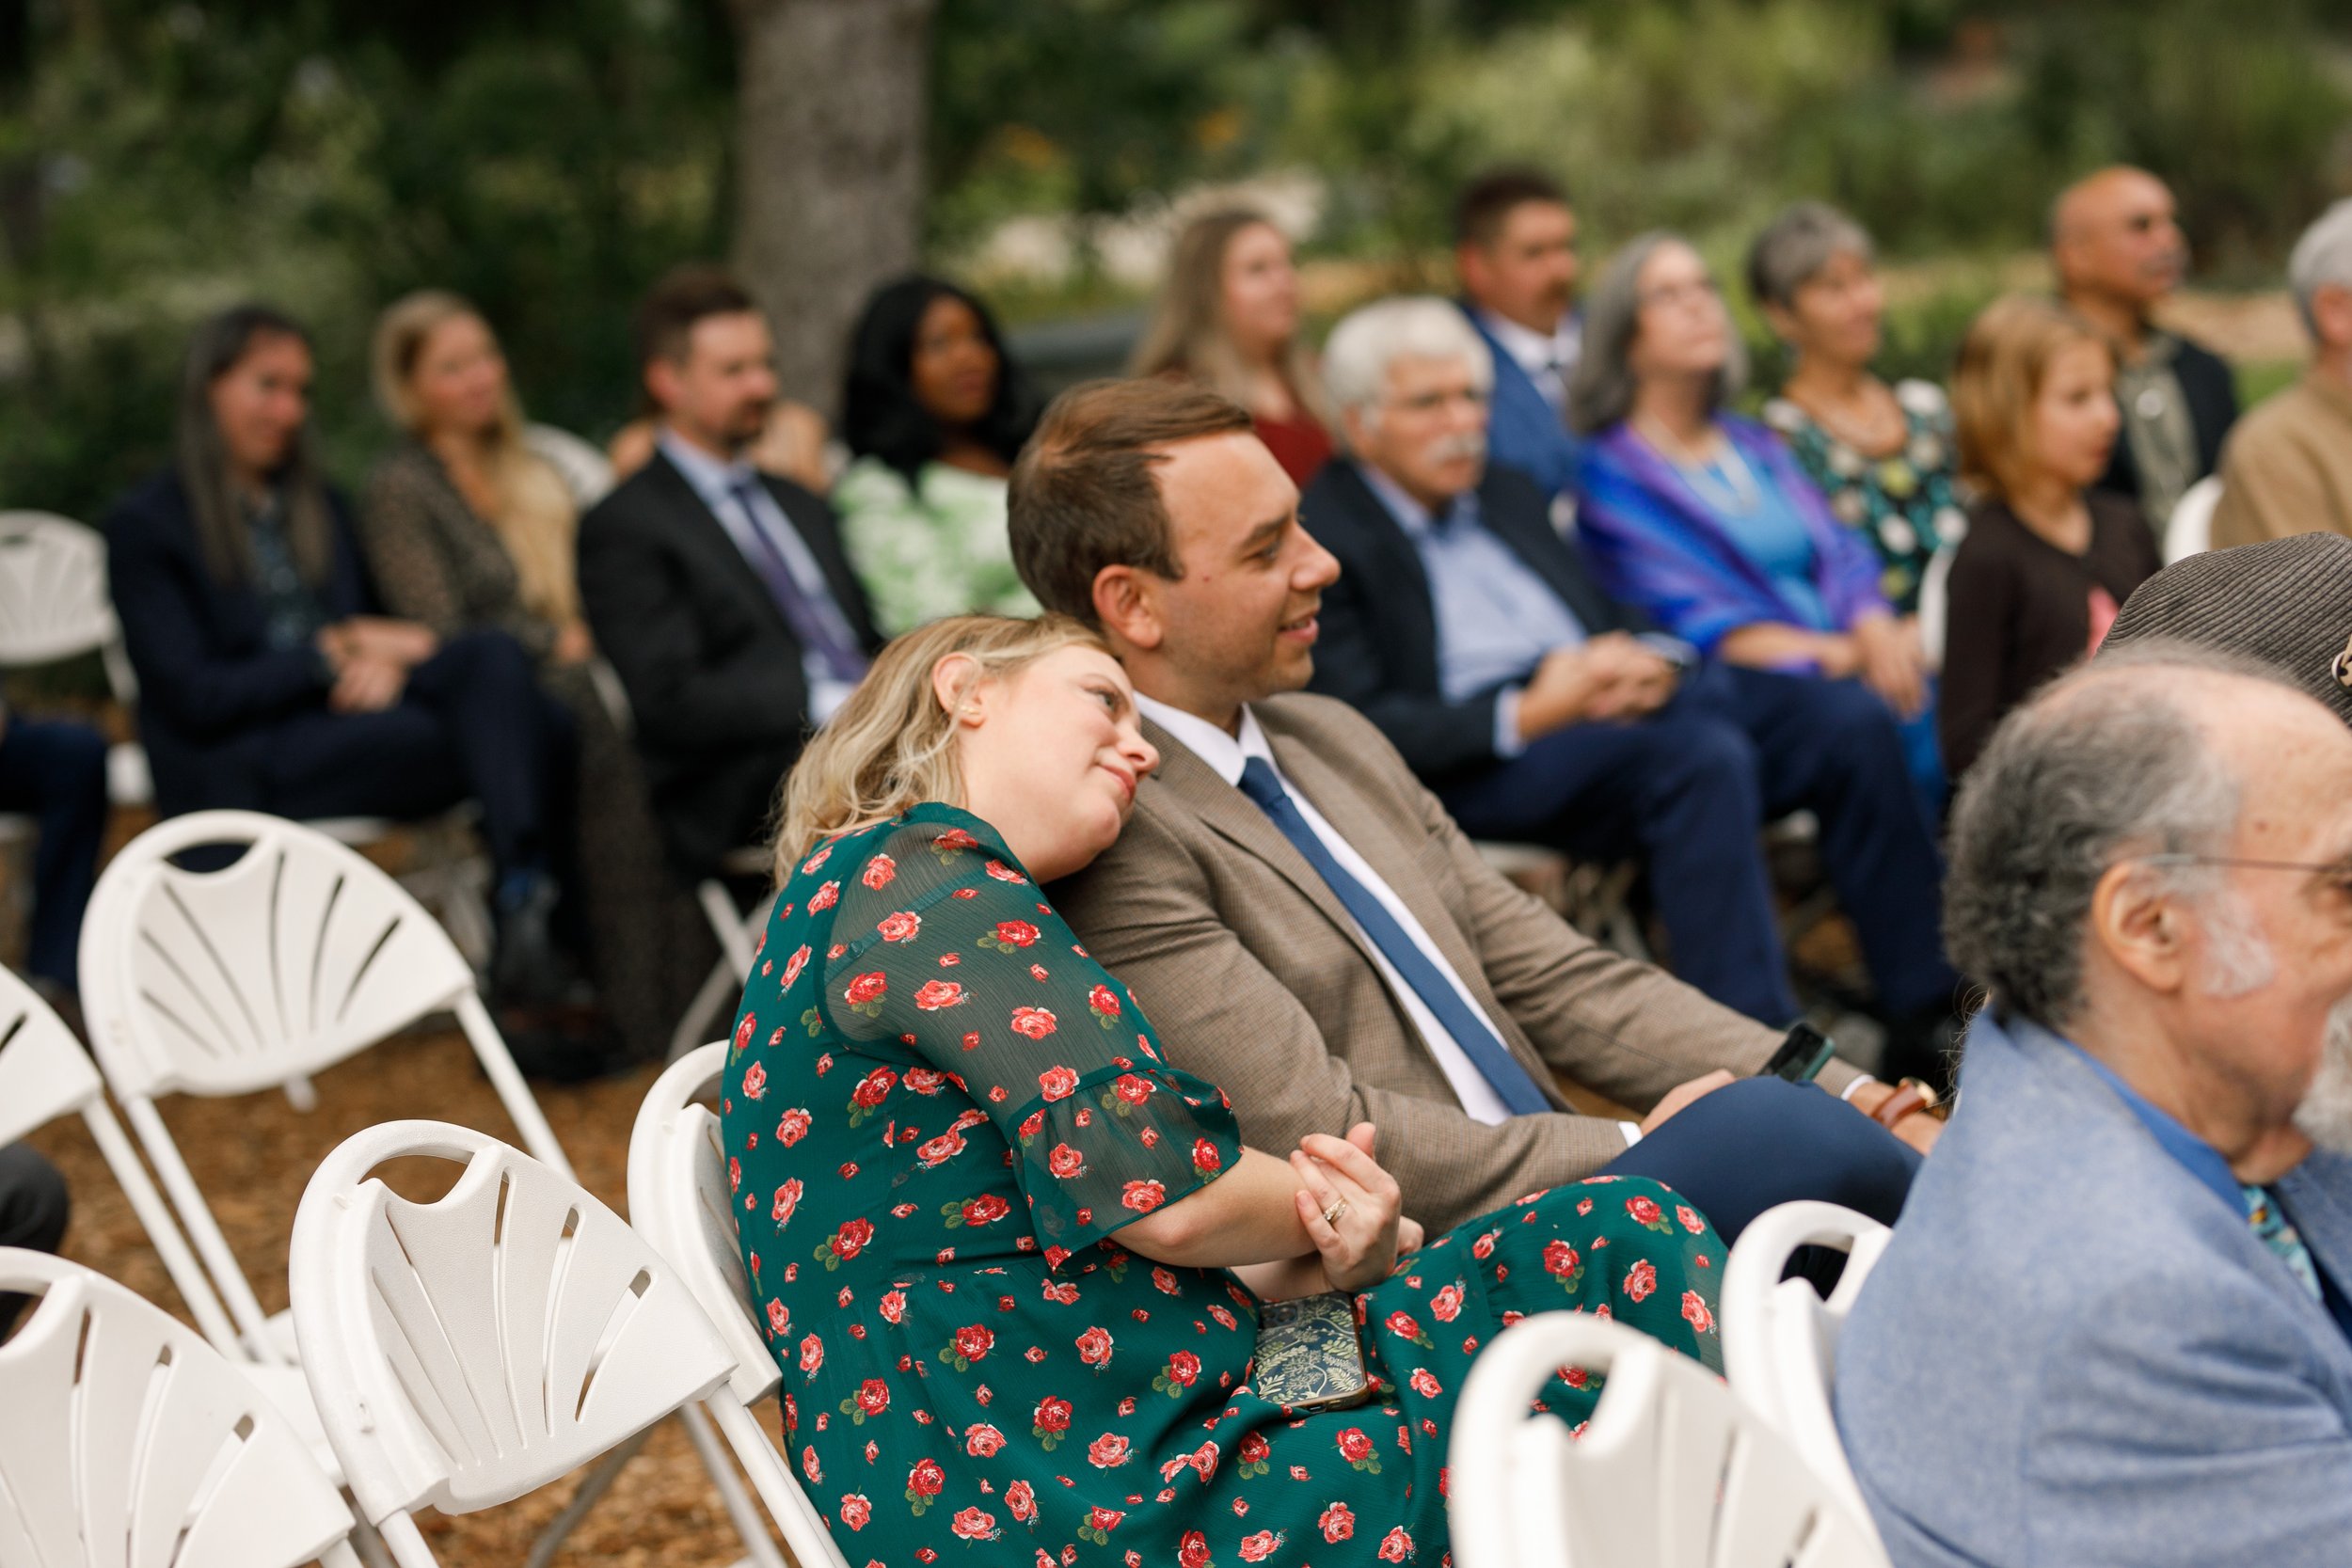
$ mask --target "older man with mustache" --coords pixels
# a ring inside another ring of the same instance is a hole
[[[1965,784],[1955,811],[1947,918],[1955,958],[1992,995],[1969,1032],[1958,1110],[1853,1310],[1836,1356],[1836,1414],[1857,1477],[1897,1568],[2343,1563],[2352,1536],[2352,734],[2280,669],[2226,650],[2157,640],[2102,655],[2007,720]]]
[[[1489,351],[1456,310],[1436,298],[1398,298],[1363,308],[1338,325],[1327,345],[1326,379],[1342,409],[1350,456],[1327,467],[1301,500],[1302,521],[1343,568],[1323,598],[1323,639],[1310,688],[1349,702],[1375,722],[1471,835],[1547,843],[1581,858],[1642,857],[1679,976],[1722,1003],[1775,1025],[1796,1015],[1757,830],[1767,818],[1804,808],[1820,816],[1824,867],[1859,932],[1891,1029],[1946,1011],[1956,987],[1935,927],[1941,868],[1925,822],[1910,805],[1901,751],[1883,707],[1856,686],[1708,663],[1595,587],[1576,546],[1552,530],[1540,490],[1516,470],[1486,461],[1488,400],[1496,372]]]
[[[2142,169],[2119,165],[2096,171],[2068,187],[2055,201],[2050,219],[2051,256],[2064,301],[2112,337],[2121,356],[2115,389],[2124,429],[2100,486],[2137,499],[2151,524],[2160,530],[2189,485],[2216,470],[2223,440],[2239,413],[2233,379],[2227,363],[2201,345],[2155,325],[2153,312],[2182,283],[2190,258],[2172,195],[2161,180]]]

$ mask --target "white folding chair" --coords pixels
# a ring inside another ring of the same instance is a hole
[[[206,1341],[125,1288],[79,1265],[29,1251],[0,1248],[0,1289],[42,1297],[14,1336],[0,1350],[0,1563],[54,1568],[288,1568],[316,1560],[334,1568],[358,1568],[351,1513],[283,1414]]]
[[[2217,473],[2198,481],[2183,495],[2164,526],[2161,553],[2164,563],[2168,566],[2211,548],[2213,516],[2222,494],[2222,481]]]
[[[675,1025],[667,1056],[674,1063],[687,1054],[708,1025],[714,1012],[724,1004],[738,1002],[750,977],[758,945],[777,895],[772,887],[755,899],[749,909],[739,909],[724,880],[712,877],[696,884],[695,896],[721,947],[721,955]],[[767,875],[771,867],[770,850],[760,846],[744,846],[729,851],[722,863],[726,875],[740,878]]]
[[[464,1514],[511,1500],[569,1472],[725,1383],[733,1357],[674,1267],[569,1177],[485,1134],[437,1121],[399,1121],[369,1128],[337,1148],[311,1177],[296,1214],[290,1266],[294,1320],[305,1372],[363,1519],[377,1528],[401,1568],[437,1568],[412,1515],[421,1507]],[[401,1197],[370,1173],[386,1161],[423,1155],[465,1166],[453,1189],[429,1205]]]
[[[584,512],[610,492],[615,483],[612,468],[605,454],[585,439],[559,427],[532,421],[524,426],[523,440],[526,447],[555,469],[578,510]]]
[[[107,588],[105,540],[95,531],[64,517],[40,512],[0,511],[0,668],[38,665],[95,651],[100,654],[112,695],[126,705],[135,698],[135,686]],[[140,805],[152,800],[144,751],[133,742],[111,747],[108,757],[109,798],[117,804]],[[34,818],[17,814],[0,814],[0,847],[31,844],[38,832]],[[29,875],[11,875],[10,893],[21,917],[29,907]]]
[[[1455,1413],[1448,1456],[1451,1488],[1448,1513],[1454,1562],[1462,1568],[1884,1568],[1887,1561],[1867,1531],[1788,1444],[1697,1363],[1621,1324],[1581,1313],[1550,1312],[1525,1320],[1495,1338],[1472,1365]],[[1606,1375],[1601,1398],[1580,1437],[1554,1415],[1530,1411],[1549,1379],[1565,1365]]]
[[[1826,1202],[1802,1201],[1779,1205],[1752,1220],[1732,1250],[1724,1273],[1719,1318],[1727,1377],[1734,1393],[1785,1437],[1853,1514],[1867,1523],[1869,1517],[1836,1425],[1832,1404],[1837,1341],[1853,1303],[1892,1236],[1889,1227],[1857,1212]],[[1825,1302],[1804,1279],[1783,1278],[1792,1254],[1806,1245],[1828,1246],[1850,1255],[1836,1287]]]
[[[225,1355],[242,1356],[234,1328],[105,1100],[102,1081],[86,1050],[47,1003],[15,973],[0,968],[0,1146],[17,1140],[40,1126],[67,1114],[79,1115],[208,1340]]]
[[[439,1010],[452,1010],[528,1148],[566,1175],[571,1168],[475,989],[475,974],[441,927],[387,874],[347,847],[294,823],[251,812],[203,812],[169,819],[140,834],[102,873],[85,917],[79,958],[85,1015],[99,1065],[254,1358],[274,1365],[291,1360],[282,1320],[274,1331],[155,1105],[174,1092],[220,1098],[287,1085],[308,1098],[310,1077]],[[222,870],[198,873],[172,864],[171,857],[205,846],[241,847],[245,853]]]
[[[715,1326],[735,1361],[728,1377],[704,1400],[802,1568],[849,1568],[822,1519],[772,1442],[761,1432],[749,1409],[778,1386],[783,1377],[753,1315],[751,1291],[738,1247],[719,1119],[701,1101],[715,1090],[725,1069],[729,1041],[722,1040],[698,1048],[665,1069],[640,1106],[628,1149],[630,1224],[671,1263]]]

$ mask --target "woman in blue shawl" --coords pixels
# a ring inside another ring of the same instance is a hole
[[[1881,594],[1878,562],[1865,541],[1837,524],[1821,495],[1770,430],[1724,408],[1745,367],[1717,281],[1692,247],[1675,235],[1656,231],[1633,242],[1613,261],[1586,305],[1585,349],[1569,393],[1569,421],[1589,438],[1581,456],[1578,532],[1588,558],[1611,595],[1639,607],[1706,657],[1734,664],[1861,682],[1883,699],[1901,732],[1914,780],[1932,811],[1943,797],[1930,673],[1918,641]]]

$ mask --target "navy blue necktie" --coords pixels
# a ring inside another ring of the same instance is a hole
[[[1455,1041],[1509,1110],[1516,1115],[1544,1113],[1555,1108],[1485,1019],[1467,1004],[1449,980],[1373,893],[1344,868],[1311,827],[1265,759],[1252,756],[1245,764],[1239,785],[1313,867],[1372,942]]]
[[[835,680],[855,684],[866,671],[868,663],[836,608],[828,600],[804,593],[762,521],[753,484],[747,481],[734,483],[729,489],[761,554],[752,562],[804,651],[815,656]]]

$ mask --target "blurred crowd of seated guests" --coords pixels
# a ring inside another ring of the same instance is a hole
[[[2352,522],[2352,207],[2328,213],[2295,250],[2289,283],[2316,349],[2308,372],[2233,433],[2237,399],[2220,358],[2154,321],[2187,262],[2169,192],[2147,172],[2113,167],[2063,192],[2051,214],[2056,294],[2001,298],[1971,325],[1947,385],[1877,375],[1884,302],[1868,234],[1829,206],[1800,202],[1757,235],[1743,271],[1788,370],[1749,420],[1744,354],[1719,278],[1687,241],[1656,231],[1621,245],[1585,290],[1570,195],[1546,173],[1502,168],[1470,182],[1454,204],[1455,299],[1382,302],[1311,348],[1290,240],[1264,213],[1221,208],[1184,224],[1129,372],[1200,384],[1234,401],[1305,498],[1304,521],[1345,567],[1328,594],[1317,687],[1361,707],[1470,832],[1642,863],[1670,964],[1718,1001],[1773,1022],[1796,1013],[1757,828],[1796,810],[1819,821],[1823,872],[1856,923],[1893,1048],[1914,1066],[1937,1050],[1954,980],[1933,932],[1944,802],[2005,712],[2090,650],[2146,576],[2180,499],[2217,469],[2217,545]],[[498,990],[561,1037],[535,1066],[588,1071],[663,1035],[712,955],[690,889],[766,832],[778,781],[888,638],[957,611],[1035,612],[1007,544],[1007,481],[1043,405],[984,301],[948,279],[914,275],[877,290],[852,329],[838,427],[778,392],[770,324],[745,288],[714,268],[685,267],[654,288],[634,323],[642,406],[609,449],[617,484],[589,510],[531,444],[492,324],[460,297],[428,291],[394,303],[375,329],[373,389],[398,436],[354,505],[323,477],[312,447],[310,329],[264,305],[225,311],[190,343],[172,463],[116,504],[104,526],[160,811],[241,805],[292,816],[419,818],[470,800],[494,866]],[[16,717],[0,733],[0,804],[43,813],[28,970],[65,994],[102,819],[103,755],[86,733]],[[599,1022],[579,1022],[591,974]]]

